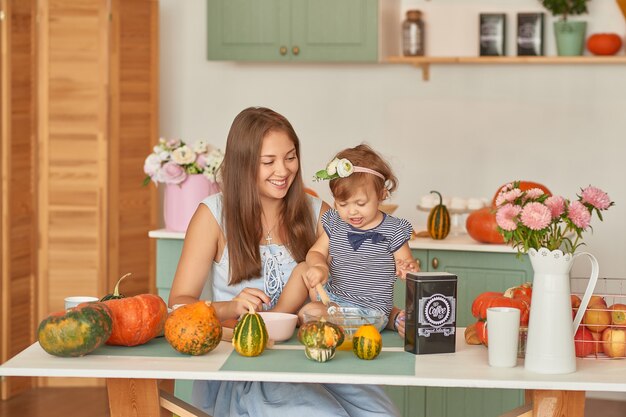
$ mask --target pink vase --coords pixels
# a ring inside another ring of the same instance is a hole
[[[177,185],[171,184],[166,184],[164,199],[164,220],[166,229],[172,231],[185,232],[192,217],[200,202],[205,198],[220,191],[218,184],[207,179],[204,175],[198,174],[188,176],[186,180]]]

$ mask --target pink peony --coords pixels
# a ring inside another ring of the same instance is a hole
[[[514,188],[514,189],[506,191],[501,192],[499,196],[497,197],[496,202],[496,206],[500,206],[500,205],[508,203],[512,203],[518,198],[522,195],[522,191],[518,188]]]
[[[585,229],[589,226],[591,218],[591,213],[587,207],[582,203],[578,201],[575,201],[570,204],[568,212],[568,217],[578,228]]]
[[[582,190],[582,203],[590,204],[595,208],[601,210],[607,209],[610,207],[611,203],[610,199],[607,193],[596,187],[590,186]]]
[[[565,201],[563,197],[559,196],[551,196],[546,199],[544,203],[550,210],[553,219],[560,217],[564,213],[565,209]]]
[[[522,210],[520,218],[523,224],[532,230],[541,230],[545,228],[550,224],[551,220],[551,212],[549,208],[543,204],[536,202],[531,202],[526,205]]]
[[[160,172],[160,180],[168,184],[180,184],[188,177],[183,167],[173,162],[166,162],[163,166]]]
[[[542,190],[538,188],[533,188],[531,189],[526,191],[526,198],[528,199],[532,199],[532,200],[536,199],[544,194],[543,190]]]
[[[520,206],[510,204],[506,204],[498,209],[496,215],[496,221],[499,227],[506,231],[512,231],[517,229],[517,216],[522,210]]]

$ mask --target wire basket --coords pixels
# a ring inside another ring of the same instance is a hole
[[[586,359],[622,359],[626,357],[626,278],[599,278],[593,293],[593,297],[580,325],[587,330],[579,331],[575,337],[576,355]],[[578,311],[575,307],[575,295],[581,300],[588,282],[588,278],[580,278],[572,277],[571,284],[573,315]],[[600,300],[604,300],[605,306]]]

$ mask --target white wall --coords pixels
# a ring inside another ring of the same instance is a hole
[[[161,0],[161,136],[179,137],[192,141],[201,137],[222,148],[232,119],[246,106],[267,106],[287,116],[302,140],[304,178],[308,178],[339,150],[366,141],[392,161],[401,185],[391,201],[400,205],[396,214],[413,222],[417,229],[425,223],[425,214],[414,209],[420,197],[434,188],[447,195],[491,197],[499,185],[517,178],[542,182],[554,192],[573,199],[581,187],[593,184],[606,190],[617,205],[606,213],[604,222],[593,221],[594,234],[586,233],[587,250],[595,254],[601,265],[601,276],[626,278],[626,65],[584,66],[537,65],[493,66],[432,66],[430,82],[422,82],[421,72],[411,66],[380,64],[358,65],[322,64],[248,64],[206,61],[206,0]],[[479,12],[508,12],[509,54],[514,54],[515,12],[542,11],[537,0],[441,0],[435,1],[403,0],[402,8],[422,8],[428,27],[427,49],[431,55],[476,55]],[[601,31],[626,33],[626,26],[614,0],[590,1],[589,33]],[[547,15],[547,54],[555,54],[551,28],[552,17]],[[326,184],[311,184],[327,201],[331,201]],[[582,261],[574,267],[576,276],[586,273],[589,269]]]

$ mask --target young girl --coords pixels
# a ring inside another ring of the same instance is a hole
[[[248,108],[235,117],[228,136],[224,161],[222,166],[223,192],[209,197],[202,202],[193,217],[186,233],[183,249],[170,294],[169,305],[192,303],[200,298],[208,276],[212,277],[213,305],[220,320],[235,319],[247,311],[247,302],[251,302],[257,310],[274,305],[288,281],[299,281],[307,252],[322,231],[319,216],[329,207],[320,200],[306,195],[301,177],[299,140],[292,126],[282,115],[265,108]],[[304,415],[327,416],[377,416],[398,415],[397,410],[381,388],[376,386],[341,384],[310,384],[231,381],[195,381],[192,396],[194,405],[211,415],[246,416]],[[296,311],[306,299],[306,292],[290,298],[292,312]]]
[[[397,180],[387,162],[366,144],[339,152],[326,169],[318,172],[316,178],[330,181],[330,188],[335,200],[335,209],[327,211],[322,217],[322,223],[325,233],[320,236],[307,255],[306,261],[308,268],[304,276],[309,288],[314,288],[318,284],[324,284],[331,301],[340,305],[379,310],[389,319],[389,327],[397,330],[404,314],[393,307],[393,289],[397,275],[405,278],[407,271],[417,271],[418,267],[407,244],[412,232],[412,226],[408,221],[388,215],[379,210],[379,204],[397,188]],[[304,308],[309,311],[320,306],[311,303]]]

